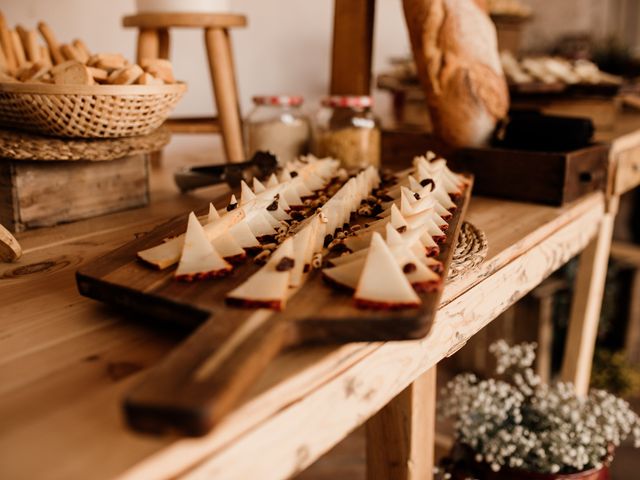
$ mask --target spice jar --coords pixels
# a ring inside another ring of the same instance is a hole
[[[380,163],[380,134],[379,123],[371,111],[372,101],[370,96],[331,96],[322,101],[323,108],[317,114],[315,126],[314,145],[315,153],[321,157],[330,156],[340,160],[346,169],[360,169],[372,165],[378,167]]]
[[[308,153],[310,138],[310,129],[309,120],[302,111],[303,98],[299,96],[255,96],[253,100],[255,107],[249,114],[245,122],[247,150],[250,157],[257,151],[269,151],[277,156],[279,164],[283,165],[301,155]]]

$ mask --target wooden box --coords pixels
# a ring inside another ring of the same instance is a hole
[[[567,152],[544,152],[524,151],[493,148],[483,148],[463,149],[456,152],[453,164],[455,169],[472,172],[475,176],[474,192],[480,195],[492,196],[514,200],[548,204],[558,206],[576,199],[588,193],[606,189],[609,145],[603,144],[594,144],[584,148]]]
[[[450,164],[454,170],[471,172],[475,175],[474,194],[560,206],[590,192],[605,190],[607,181],[609,146],[605,143],[597,143],[585,148],[567,152],[543,152],[512,150],[495,148],[481,148],[454,150],[440,142],[429,133],[405,130],[383,130],[381,144],[382,166],[409,166],[412,159],[418,155],[424,155],[426,151],[431,150],[449,159]]]
[[[0,223],[13,232],[18,232],[37,227],[50,226],[122,210],[146,205],[149,201],[148,168],[148,154],[135,154],[117,160],[101,161],[28,161],[0,159]]]

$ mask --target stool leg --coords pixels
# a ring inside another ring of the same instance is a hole
[[[170,36],[168,28],[163,28],[158,31],[159,39],[158,54],[159,58],[164,59],[170,59]]]
[[[367,445],[367,480],[423,480],[433,478],[435,443],[436,365],[419,377],[366,423]]]
[[[230,42],[227,29],[209,28],[205,30],[205,40],[214,92],[227,160],[231,162],[238,162],[244,160],[241,123]]]
[[[144,28],[145,29],[140,29],[138,36],[137,53],[137,61],[139,64],[141,60],[145,58],[158,58],[160,45],[159,34],[157,30]]]

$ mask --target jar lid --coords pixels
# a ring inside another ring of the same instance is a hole
[[[372,106],[373,102],[371,96],[343,95],[335,95],[324,98],[322,101],[322,105],[332,107],[362,108],[368,108]]]
[[[252,100],[253,100],[254,104],[259,105],[287,106],[297,106],[302,105],[304,100],[302,96],[297,95],[291,96],[286,95],[268,96],[254,96]]]

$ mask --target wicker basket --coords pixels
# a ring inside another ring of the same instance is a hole
[[[42,134],[62,137],[105,138],[123,137],[149,134],[162,124],[186,90],[186,84],[181,84],[153,86],[131,85],[124,86],[106,85],[78,86],[74,85],[16,84],[0,84],[0,125],[12,128],[17,128]]]

